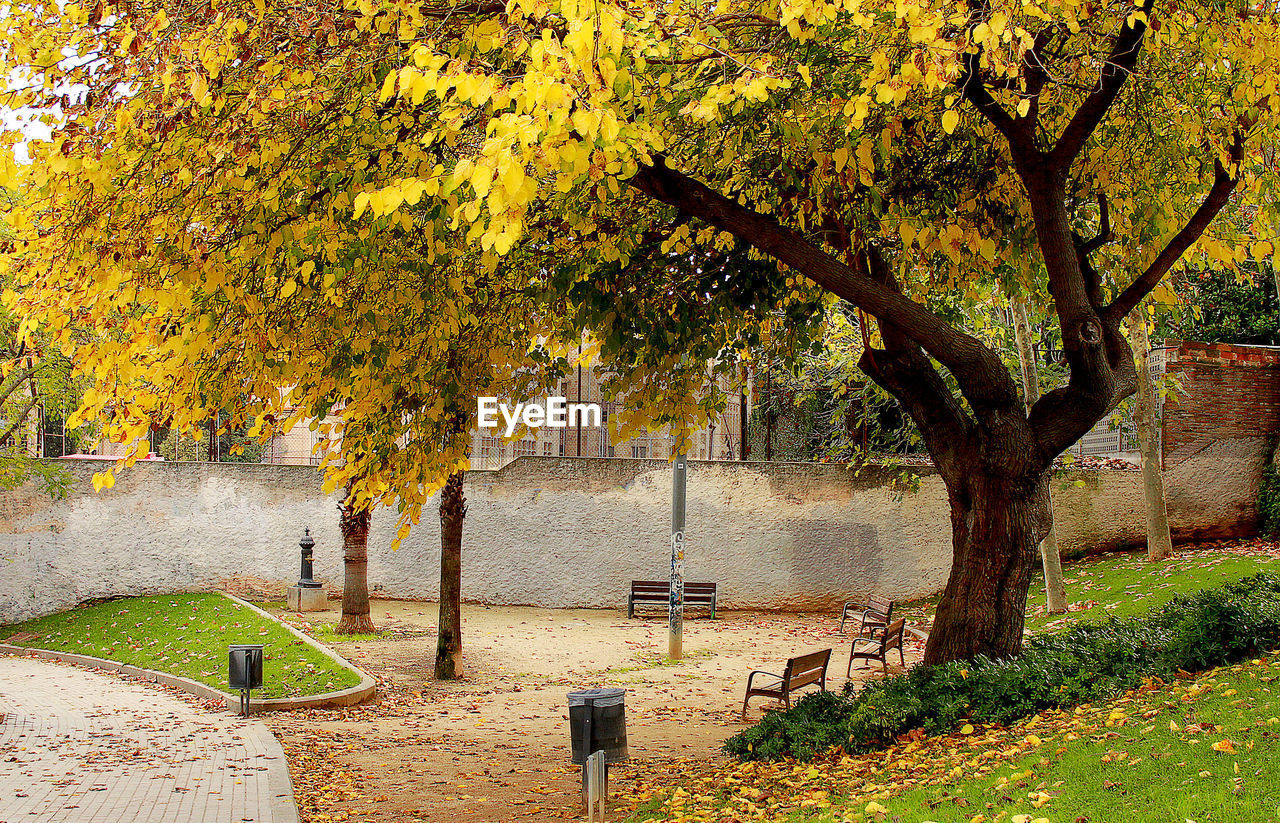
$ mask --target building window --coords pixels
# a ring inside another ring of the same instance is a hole
[[[631,457],[637,459],[648,459],[648,445],[631,445]]]

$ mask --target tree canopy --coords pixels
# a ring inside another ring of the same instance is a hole
[[[1257,0],[1065,0],[865,4],[859,0],[535,0],[432,2],[381,0],[71,3],[48,0],[15,7],[2,22],[6,76],[31,80],[8,104],[51,108],[53,139],[31,146],[32,163],[4,170],[25,197],[9,214],[23,330],[41,327],[63,342],[77,323],[103,330],[78,361],[97,378],[83,413],[109,417],[126,436],[159,416],[185,426],[235,398],[273,426],[287,403],[314,417],[342,402],[348,427],[337,482],[378,464],[389,496],[415,501],[463,462],[460,449],[439,449],[448,404],[484,382],[450,377],[447,354],[466,328],[501,327],[508,335],[476,347],[501,375],[517,375],[536,345],[589,328],[618,367],[605,390],[628,399],[621,435],[646,422],[691,419],[718,401],[696,389],[754,345],[808,348],[823,306],[841,297],[864,310],[879,326],[860,365],[912,415],[953,496],[957,556],[927,659],[1017,651],[1029,549],[1043,530],[1047,466],[1135,387],[1133,361],[1119,324],[1188,255],[1227,264],[1274,255],[1280,33],[1275,5]],[[996,279],[1010,292],[1042,295],[1056,317],[1071,378],[1025,410],[1015,381],[996,353],[967,331],[956,306],[979,301]],[[476,291],[531,299],[503,316],[471,318]],[[380,446],[349,436],[369,422]]]

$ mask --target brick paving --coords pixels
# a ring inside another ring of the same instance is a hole
[[[0,656],[0,823],[161,823],[296,823],[297,817],[283,751],[268,729],[259,722],[203,710],[160,689],[65,665],[20,657]]]

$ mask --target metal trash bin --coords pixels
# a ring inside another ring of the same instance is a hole
[[[230,645],[228,656],[228,679],[230,688],[239,691],[241,696],[240,705],[241,714],[245,715],[249,714],[249,694],[251,689],[261,688],[263,684],[264,645]]]
[[[568,697],[572,763],[584,765],[587,757],[597,751],[604,750],[607,765],[627,761],[628,755],[625,715],[625,688],[604,688],[569,693]]]

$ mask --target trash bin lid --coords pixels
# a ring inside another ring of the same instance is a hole
[[[601,688],[568,693],[568,706],[585,706],[589,700],[596,706],[620,705],[624,703],[625,688]]]

